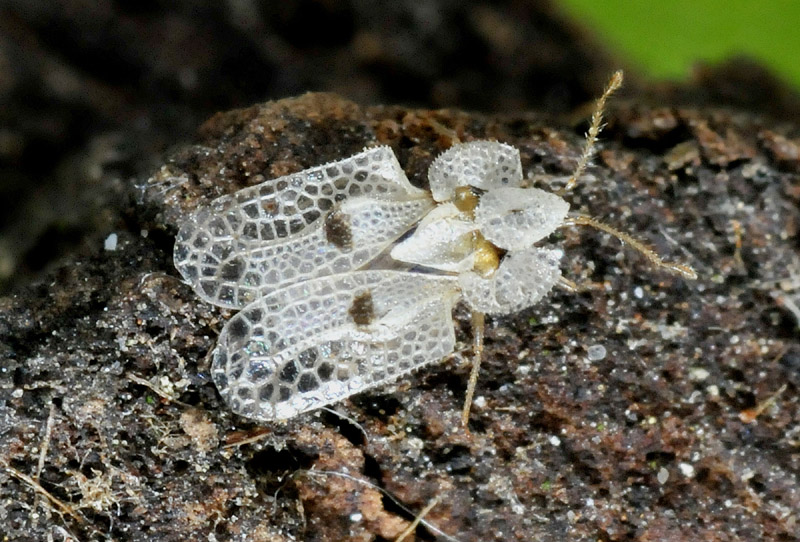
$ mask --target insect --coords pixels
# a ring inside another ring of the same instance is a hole
[[[640,251],[656,266],[692,279],[695,273],[687,266],[664,262],[655,253],[631,237],[589,217],[568,214],[569,204],[559,195],[525,185],[518,149],[496,141],[457,143],[436,158],[429,168],[430,192],[413,187],[389,147],[370,148],[348,158],[285,176],[218,198],[186,220],[175,239],[174,262],[181,275],[208,303],[241,310],[224,326],[212,356],[212,376],[220,392],[235,413],[261,421],[283,420],[391,381],[453,353],[456,346],[452,308],[461,300],[472,310],[474,360],[462,416],[465,427],[482,357],[484,315],[507,315],[538,303],[556,284],[574,290],[576,285],[560,275],[561,251],[534,246],[561,226],[586,224],[608,232]],[[575,185],[592,157],[606,99],[622,82],[622,73],[616,73],[597,103],[581,158],[563,191]]]

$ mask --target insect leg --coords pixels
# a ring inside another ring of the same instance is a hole
[[[575,282],[568,279],[560,275],[557,285],[569,292],[575,293],[579,291],[580,287]]]
[[[464,405],[462,411],[462,425],[467,429],[472,401],[478,378],[484,345],[485,313],[472,310],[472,317],[473,343],[473,362],[468,384]]]

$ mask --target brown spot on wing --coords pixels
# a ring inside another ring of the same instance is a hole
[[[352,232],[350,226],[350,216],[338,210],[335,210],[328,214],[325,220],[324,229],[326,238],[330,243],[339,248],[344,250],[348,250],[352,249]]]
[[[354,322],[358,325],[369,325],[375,318],[374,307],[371,292],[368,290],[356,295],[353,299],[351,306],[348,311],[348,313]]]

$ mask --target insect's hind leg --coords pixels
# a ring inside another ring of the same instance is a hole
[[[484,346],[485,314],[474,310],[472,314],[473,346],[473,362],[467,388],[464,405],[462,411],[462,424],[466,430],[468,426],[469,416],[475,390],[479,374]]]

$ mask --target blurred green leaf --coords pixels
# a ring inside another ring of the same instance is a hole
[[[772,0],[765,2],[738,0],[561,0],[564,11],[594,31],[613,48],[651,77],[679,79],[687,77],[693,64],[700,60],[715,63],[740,55],[745,55],[760,61],[796,88],[800,88],[800,2],[795,0]]]

